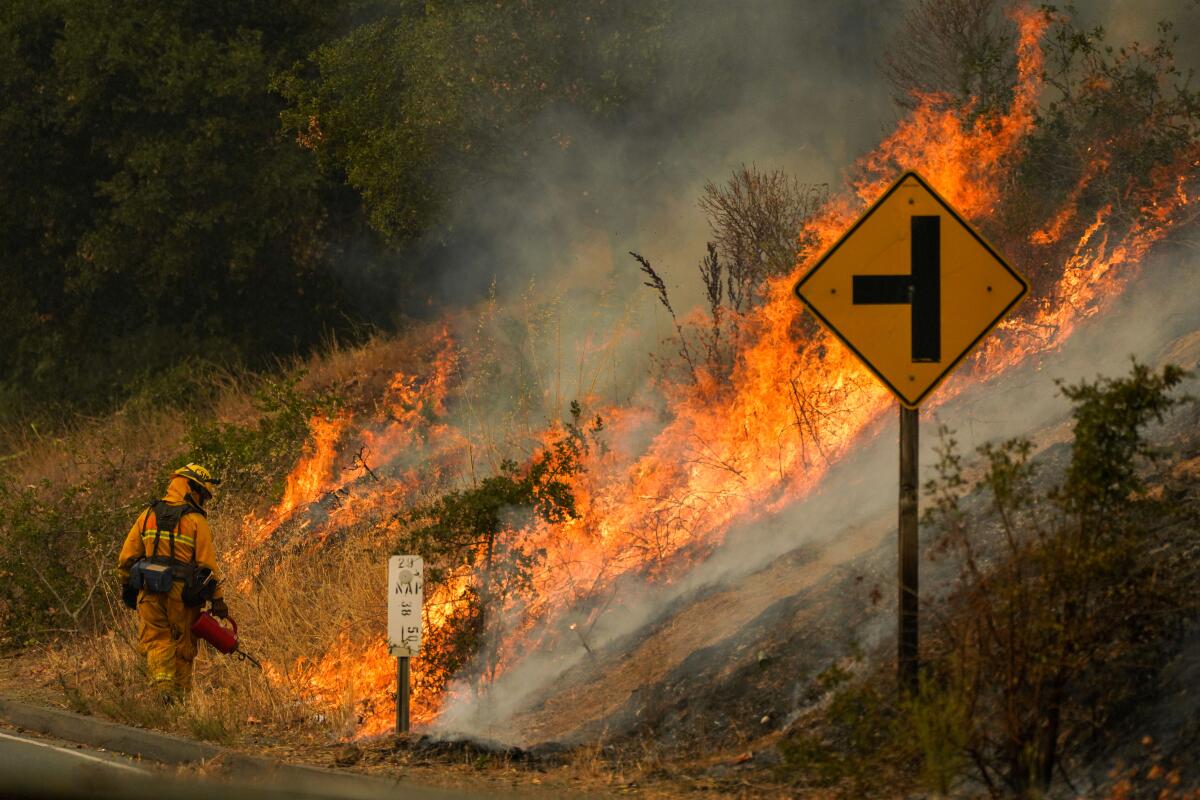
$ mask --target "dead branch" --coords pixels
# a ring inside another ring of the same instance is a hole
[[[902,23],[903,35],[896,40],[904,45],[886,52],[883,65],[884,75],[893,89],[893,98],[901,107],[914,107],[921,97],[941,93],[961,103],[975,102],[977,113],[984,113],[1003,106],[1016,78],[1015,39],[1014,25],[1002,14],[1008,4],[1005,0],[921,0],[907,10]]]
[[[821,438],[809,414],[809,410],[812,405],[810,397],[807,393],[802,394],[795,378],[789,380],[793,402],[793,410],[798,425],[808,431],[809,437],[825,462],[829,465],[829,459],[821,442]],[[815,406],[811,409],[816,411]],[[803,437],[801,443],[803,448]]]
[[[801,240],[805,222],[823,205],[828,194],[828,186],[821,184],[803,184],[780,170],[766,171],[743,165],[722,186],[708,182],[698,203],[708,218],[716,250],[723,262],[726,275],[726,293],[730,308],[737,312],[757,303],[766,278],[788,273],[794,268],[798,251],[809,244]]]
[[[693,434],[693,438],[699,443],[702,454],[707,458],[693,458],[688,463],[697,463],[725,470],[735,475],[743,481],[747,480],[745,474],[732,464],[716,455],[712,448],[698,434]]]
[[[369,451],[364,444],[355,455],[351,466],[344,469],[344,471],[359,470],[363,471],[368,475],[376,482],[380,482],[380,478],[371,468],[366,460],[366,457]]]
[[[706,346],[710,369],[715,373],[721,372],[724,360],[720,351],[720,339],[722,319],[722,306],[724,291],[724,285],[722,279],[722,263],[719,259],[715,243],[707,242],[707,255],[699,263],[699,269],[706,291],[706,296],[710,305],[711,325],[710,336]]]
[[[40,582],[53,596],[58,604],[57,608],[72,620],[73,626],[72,631],[77,632],[81,630],[79,616],[90,603],[97,589],[103,581],[105,571],[103,562],[99,562],[96,578],[91,582],[89,590],[79,605],[73,610],[53,584],[38,568],[35,562],[31,559],[28,564]]]

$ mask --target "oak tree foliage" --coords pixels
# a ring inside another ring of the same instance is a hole
[[[150,371],[193,357],[226,364],[299,349],[318,340],[323,324],[333,319],[338,295],[330,266],[338,236],[334,210],[354,203],[320,175],[305,153],[278,133],[283,100],[270,90],[270,78],[327,36],[338,15],[336,6],[299,0],[268,4],[231,2],[148,4],[114,0],[12,0],[0,17],[0,190],[6,201],[0,205],[0,311],[6,322],[0,334],[0,386],[11,402],[29,398],[94,409]]]

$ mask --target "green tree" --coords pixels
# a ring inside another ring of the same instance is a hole
[[[591,122],[614,119],[652,76],[659,46],[658,32],[668,15],[664,0],[612,0],[608,2],[477,0],[437,3],[420,0],[402,0],[377,9],[375,17],[338,40],[321,47],[277,84],[292,104],[284,118],[299,139],[315,150],[327,169],[342,175],[363,195],[372,226],[395,241],[419,235],[444,218],[450,196],[532,167],[529,158],[542,114],[552,111],[565,112],[558,129],[540,132],[570,147],[572,116]]]
[[[353,194],[322,177],[308,154],[277,132],[284,100],[270,90],[271,77],[330,36],[342,5],[295,0],[277,3],[203,2],[148,4],[117,0],[13,0],[0,15],[0,190],[8,200],[0,210],[0,281],[6,286],[0,305],[7,321],[0,335],[0,370],[9,396],[26,394],[95,407],[145,371],[191,356],[226,362],[294,351],[314,342],[335,314],[338,292],[333,270],[345,217],[358,203]]]

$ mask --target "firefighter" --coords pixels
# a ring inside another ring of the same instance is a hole
[[[145,656],[150,680],[165,702],[173,702],[190,688],[197,641],[191,630],[206,601],[213,616],[227,618],[228,612],[217,575],[215,548],[204,508],[220,482],[202,465],[191,463],[173,472],[165,496],[142,511],[128,533],[119,557],[118,571],[123,585],[122,597],[126,605],[137,610],[139,617],[139,648]]]

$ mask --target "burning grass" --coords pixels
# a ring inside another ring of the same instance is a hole
[[[21,485],[45,476],[53,488],[80,479],[112,486],[112,513],[92,531],[106,535],[91,555],[101,564],[138,494],[155,485],[166,460],[203,459],[230,478],[212,519],[246,646],[265,662],[262,677],[228,661],[210,661],[201,668],[213,704],[197,710],[193,730],[232,741],[268,726],[295,736],[350,738],[382,733],[391,727],[393,663],[384,646],[383,570],[387,552],[417,547],[431,565],[425,617],[429,655],[414,662],[414,715],[422,726],[439,720],[449,705],[470,711],[497,677],[567,640],[592,655],[586,634],[604,615],[623,613],[614,588],[624,577],[670,583],[712,551],[735,525],[751,525],[809,495],[832,466],[877,430],[891,399],[842,346],[803,315],[791,292],[794,281],[901,169],[917,169],[1030,276],[1035,294],[942,392],[942,399],[1059,348],[1082,321],[1103,312],[1137,274],[1147,253],[1193,220],[1197,158],[1195,105],[1184,89],[1171,94],[1169,49],[1108,56],[1091,33],[1072,38],[1068,19],[1020,9],[1011,18],[1016,50],[1007,102],[987,109],[942,94],[922,93],[891,135],[854,167],[843,191],[804,192],[780,176],[743,169],[727,194],[710,187],[710,205],[728,216],[757,184],[773,188],[776,207],[800,221],[796,262],[763,270],[746,261],[757,249],[744,230],[717,237],[700,265],[710,312],[677,313],[650,256],[637,260],[673,320],[674,336],[659,351],[653,378],[635,392],[599,391],[600,374],[616,369],[628,315],[609,308],[601,328],[581,336],[576,365],[564,364],[562,305],[525,299],[507,308],[495,298],[398,337],[331,352],[298,369],[260,379],[226,379],[203,409],[153,408],[144,419],[158,438],[150,455],[132,416],[86,425],[60,443],[10,437],[13,452],[37,444],[38,454],[13,459],[8,469]],[[132,656],[111,641],[95,649],[112,669],[132,675]],[[76,448],[104,446],[122,457],[79,471]],[[107,685],[77,679],[72,702],[100,702]],[[1134,114],[1129,107],[1147,79],[1161,92],[1161,102]],[[0,608],[0,616],[34,597],[31,590]],[[1085,79],[1079,92],[1063,89],[1065,79]],[[108,616],[74,628],[108,628]],[[565,388],[563,372],[579,374],[573,389]],[[221,698],[238,698],[236,719]]]
[[[851,189],[807,210],[800,238],[807,245],[791,274],[763,277],[762,299],[743,308],[720,304],[721,275],[744,275],[729,248],[711,250],[701,269],[713,308],[708,320],[677,313],[650,258],[634,255],[674,325],[678,360],[666,362],[657,384],[663,410],[608,405],[595,396],[579,397],[586,413],[604,421],[604,429],[567,482],[574,513],[558,519],[532,519],[506,529],[510,555],[525,562],[521,590],[490,600],[486,617],[450,613],[427,620],[434,641],[447,624],[446,647],[469,646],[483,661],[454,659],[460,680],[446,684],[449,695],[468,700],[487,687],[477,676],[498,674],[519,661],[518,653],[547,646],[563,635],[550,622],[577,603],[602,597],[622,574],[650,575],[666,581],[709,552],[735,523],[743,525],[801,499],[820,481],[828,466],[856,446],[890,404],[888,396],[833,339],[799,321],[791,282],[902,167],[920,169],[958,209],[987,228],[1023,203],[1028,193],[1048,190],[1020,168],[1041,143],[1043,75],[1069,69],[1121,71],[1132,64],[1120,58],[1098,67],[1095,49],[1084,49],[1077,64],[1047,64],[1039,42],[1061,34],[1062,19],[1027,10],[1013,15],[1016,38],[1015,83],[1007,106],[976,115],[942,95],[923,96],[893,134],[855,168]],[[1087,161],[1079,178],[1057,192],[1063,201],[1034,231],[1013,226],[993,232],[1002,244],[1041,248],[1026,264],[1039,293],[1018,318],[1002,329],[942,397],[1059,347],[1081,321],[1104,310],[1133,276],[1147,250],[1192,216],[1193,144],[1187,139],[1157,167],[1131,178],[1123,197],[1142,212],[1119,221],[1107,199],[1091,193],[1102,177],[1111,181],[1124,162]],[[491,475],[500,471],[496,453],[522,453],[520,470],[535,464],[566,423],[552,421],[543,430],[528,423],[481,443],[463,409],[487,408],[497,372],[496,344],[450,334],[424,375],[405,374],[392,383],[437,396],[418,413],[388,420],[360,414],[344,429],[343,452],[355,453],[364,442],[381,455],[414,446],[433,458],[425,475],[388,475],[376,482],[329,476],[323,491],[345,495],[345,504],[313,524],[324,537],[373,514],[380,539],[403,548],[413,533],[399,516],[381,520],[372,503],[410,504],[424,493],[460,485],[470,467],[470,486],[479,486],[473,453],[489,454]],[[434,566],[449,581],[467,581],[474,594],[449,591],[448,603],[471,602],[495,566],[491,534],[479,529],[482,552],[463,542],[459,563],[450,558]],[[1122,135],[1153,139],[1155,120],[1142,118]],[[511,399],[518,406],[536,394],[537,384],[517,384]],[[720,341],[732,343],[731,357],[702,358]],[[327,660],[326,668],[336,675],[346,662],[340,657]],[[436,713],[446,694],[432,708],[419,704],[425,717]]]

